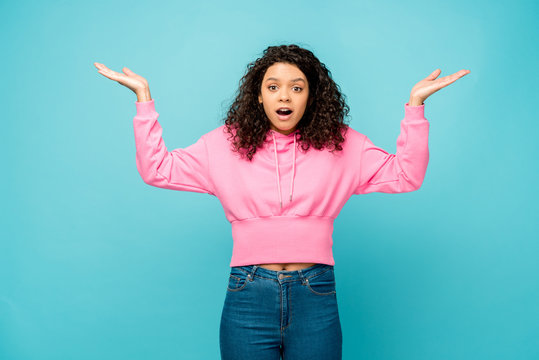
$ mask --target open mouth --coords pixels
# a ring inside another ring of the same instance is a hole
[[[293,111],[290,109],[279,109],[275,112],[277,113],[280,120],[286,120],[290,118]]]

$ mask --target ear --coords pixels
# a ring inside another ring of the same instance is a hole
[[[259,103],[262,103],[262,99],[261,95],[258,95],[258,99]]]

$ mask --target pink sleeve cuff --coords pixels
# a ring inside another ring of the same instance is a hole
[[[137,114],[141,116],[148,115],[152,114],[156,112],[155,108],[154,99],[151,99],[153,100],[142,102],[135,101],[137,102],[135,102]]]
[[[408,102],[405,105],[405,118],[409,120],[421,120],[425,119],[424,114],[424,110],[425,104],[424,104],[417,106],[410,106]]]

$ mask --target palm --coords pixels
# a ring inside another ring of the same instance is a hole
[[[422,99],[423,101],[428,98],[428,97],[442,88],[452,83],[458,79],[471,72],[468,70],[461,70],[453,74],[437,79],[436,78],[441,73],[441,69],[437,69],[424,79],[420,81],[412,88],[411,95],[412,97],[416,97]]]
[[[112,70],[108,68],[104,65],[100,63],[93,63],[99,70],[98,72],[110,79],[114,80],[127,87],[133,91],[136,92],[148,86],[147,80],[141,76],[133,72],[129,69],[125,67],[121,70],[125,73],[119,73]]]

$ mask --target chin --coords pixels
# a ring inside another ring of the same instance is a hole
[[[291,127],[276,127],[277,130],[283,131],[287,131],[295,129],[295,126]]]
[[[287,126],[285,127],[272,125],[276,128],[274,129],[276,129],[280,131],[292,131],[296,129],[296,128],[295,124],[294,126]]]

